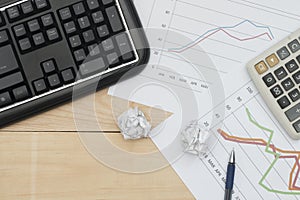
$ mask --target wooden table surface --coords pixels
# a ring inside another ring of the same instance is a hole
[[[137,174],[127,173],[108,167],[97,160],[87,151],[79,137],[74,120],[74,104],[69,103],[30,118],[0,129],[0,200],[56,200],[65,199],[75,200],[126,199],[152,199],[178,199],[182,200],[194,198],[171,167],[167,166],[162,169],[152,172]],[[80,102],[94,98],[99,106],[95,106],[97,117],[103,132],[96,134],[103,134],[109,139],[111,143],[123,150],[135,153],[158,151],[150,139],[146,139],[132,142],[123,140],[115,123],[117,114],[127,109],[121,105],[139,106],[146,114],[152,125],[156,126],[167,118],[170,114],[157,109],[151,108],[108,96],[106,90],[104,90],[76,101]],[[85,133],[92,133],[96,130],[90,130],[90,122],[83,117],[81,118],[86,125]]]

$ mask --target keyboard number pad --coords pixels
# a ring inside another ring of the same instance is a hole
[[[59,17],[73,55],[74,60],[82,76],[86,76],[101,72],[109,68],[112,68],[121,64],[135,59],[133,52],[133,48],[129,41],[128,35],[124,33],[125,29],[121,19],[121,14],[120,14],[115,1],[111,0],[107,1],[99,0],[85,0],[61,9],[57,11]],[[98,68],[90,66],[86,62],[94,63],[98,62]],[[124,51],[130,51],[128,52],[124,53]]]
[[[54,13],[49,13],[43,15],[39,17],[14,26],[12,28],[15,37],[18,44],[19,49],[22,54],[25,54],[57,42],[61,40],[61,34],[57,25],[57,23],[53,14]]]

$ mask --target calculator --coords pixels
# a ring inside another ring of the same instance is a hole
[[[268,106],[279,122],[291,137],[300,140],[300,94],[299,90],[300,82],[300,29],[261,54],[247,64],[248,71],[254,83]]]

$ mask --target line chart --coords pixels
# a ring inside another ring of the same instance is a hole
[[[210,37],[220,32],[222,32],[224,33],[231,38],[242,42],[245,41],[253,40],[264,36],[267,36],[270,41],[274,39],[275,38],[270,28],[270,27],[258,25],[254,23],[249,20],[245,20],[235,25],[231,26],[218,27],[207,31],[203,34],[201,35],[193,41],[181,47],[177,48],[171,48],[170,47],[169,52],[172,52],[181,53],[195,46],[204,41]],[[240,38],[229,33],[228,30],[240,27],[240,26],[244,24],[249,24],[255,27],[256,28],[263,29],[267,30],[266,31],[260,34],[249,37],[244,38]]]
[[[244,144],[256,145],[265,147],[265,152],[274,156],[274,160],[273,161],[267,170],[264,174],[258,184],[265,189],[270,192],[281,194],[290,195],[300,195],[300,188],[297,184],[300,172],[300,151],[293,151],[283,150],[279,148],[272,144],[272,140],[274,135],[274,131],[270,129],[263,126],[254,120],[248,108],[246,108],[247,117],[250,122],[258,128],[269,133],[269,137],[267,141],[263,139],[259,138],[244,138],[230,135],[223,130],[218,128],[218,132],[222,137],[222,138],[228,141]],[[272,189],[264,183],[271,171],[275,166],[279,159],[291,159],[296,160],[289,176],[289,185],[288,189],[291,191],[284,191]],[[296,174],[293,179],[293,176],[296,170]]]

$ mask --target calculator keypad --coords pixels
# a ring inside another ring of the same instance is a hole
[[[276,103],[277,101],[277,108],[282,110],[283,114],[291,124],[291,125],[296,132],[300,134],[300,66],[300,54],[299,56],[300,48],[300,38],[296,38],[286,43],[286,46],[281,46],[271,54],[266,55],[264,59],[257,62],[254,66],[256,74],[261,77],[263,83],[263,87],[269,90],[270,94],[271,94],[269,98],[273,98]]]

